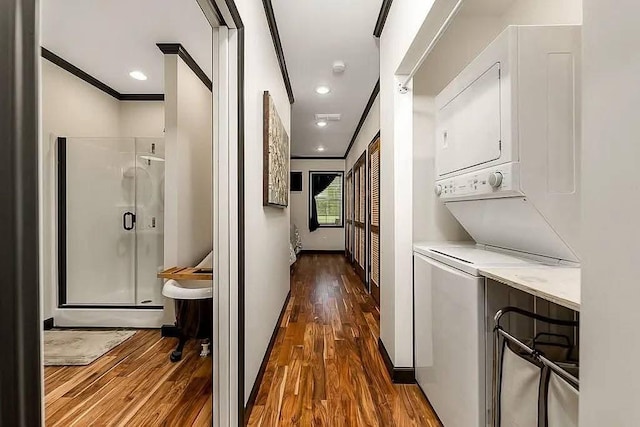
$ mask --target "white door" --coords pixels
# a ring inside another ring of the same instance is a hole
[[[501,122],[500,63],[496,63],[467,86],[438,111],[437,118],[436,143],[436,170],[439,177],[499,159],[501,155]]]
[[[484,315],[484,289],[482,280],[415,253],[414,255],[415,368],[417,381],[427,396],[444,425],[448,427],[472,427],[485,425],[485,355],[483,319]]]

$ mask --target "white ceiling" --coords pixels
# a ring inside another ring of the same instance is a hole
[[[460,12],[462,15],[483,16],[500,16],[514,3],[519,0],[469,0],[464,3]]]
[[[160,42],[181,43],[211,79],[212,73],[212,33],[210,25],[195,0],[46,0],[41,2],[41,45],[121,93],[164,93],[163,82],[164,67],[163,54],[155,44]],[[133,80],[128,73],[133,70],[143,71],[149,78],[145,81]]]
[[[379,48],[373,32],[381,6],[382,0],[284,0],[272,0],[274,10],[295,99],[292,110],[291,155],[342,156],[345,152],[368,100],[379,77]],[[315,123],[315,114],[338,113],[342,115],[341,122],[329,122],[328,126],[320,129]],[[332,72],[332,63],[337,60],[345,61],[347,68],[345,72],[337,75]],[[331,93],[323,96],[316,94],[315,89],[319,84],[331,87]],[[323,152],[316,151],[319,146],[326,148]]]

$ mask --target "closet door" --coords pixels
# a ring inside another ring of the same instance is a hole
[[[346,203],[345,210],[346,214],[345,231],[345,255],[349,262],[353,262],[354,234],[354,223],[353,225],[354,217],[354,189],[353,172],[351,169],[346,176],[345,187],[346,195],[345,199]]]
[[[378,306],[380,305],[380,286],[379,282],[380,272],[380,138],[378,137],[369,146],[368,152],[369,160],[369,166],[368,170],[369,174],[369,213],[368,217],[369,243],[369,267],[370,271],[369,275],[370,291]]]
[[[366,248],[367,244],[366,233],[366,201],[367,197],[366,162],[366,153],[363,153],[355,164],[353,169],[355,186],[354,191],[355,204],[354,215],[354,268],[365,284],[367,281],[366,273],[367,269],[367,259]]]

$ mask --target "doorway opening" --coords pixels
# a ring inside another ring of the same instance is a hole
[[[2,367],[2,390],[13,390],[2,399],[2,422],[8,425],[36,425],[44,419],[44,402],[37,398],[44,390],[41,353],[43,321],[46,327],[55,326],[56,319],[44,316],[41,299],[48,299],[46,306],[60,309],[55,290],[47,296],[44,291],[45,283],[57,283],[56,261],[50,253],[58,249],[53,245],[45,246],[45,233],[57,234],[55,217],[46,217],[44,210],[53,206],[42,183],[56,184],[45,172],[54,173],[55,169],[46,170],[47,155],[52,156],[56,152],[42,149],[55,144],[58,136],[90,138],[96,135],[54,130],[55,139],[39,135],[40,109],[43,105],[38,83],[41,66],[37,52],[42,44],[39,36],[40,10],[35,3],[22,0],[11,0],[0,5],[0,29],[6,36],[0,49],[6,59],[0,67],[2,74],[13,78],[1,79],[2,93],[6,95],[1,122],[2,133],[11,137],[3,148],[6,164],[1,168],[6,185],[1,194],[7,208],[3,223],[7,225],[4,243],[8,253],[2,262],[9,284],[2,302],[2,335],[12,351]],[[243,326],[244,241],[243,144],[244,139],[243,94],[243,24],[233,0],[198,1],[213,30],[212,80],[220,82],[213,94],[213,208],[219,214],[213,219],[214,267],[218,273],[214,278],[215,298],[213,325],[213,393],[212,412],[217,425],[235,425],[243,421]],[[91,70],[96,77],[76,66],[74,70],[87,79],[93,94],[108,94],[114,101],[151,102],[164,100],[151,91],[127,93],[101,83],[99,74]],[[126,2],[127,13],[119,17],[147,17],[150,10],[155,11],[156,5],[137,14],[132,10],[136,2]],[[87,7],[111,6],[114,2],[92,3],[77,2],[73,14]],[[91,34],[99,20],[82,21],[83,35]],[[84,51],[99,59],[104,53],[98,45]],[[93,114],[96,121],[107,124],[106,115]],[[74,95],[74,91],[64,91],[60,97],[63,101]],[[123,52],[129,52],[128,39],[119,44]],[[47,2],[50,7],[56,7],[68,0]],[[56,111],[67,115],[71,110],[64,105]],[[77,59],[62,50],[59,55],[67,56],[71,62]],[[109,317],[119,317],[119,309],[112,309]],[[133,68],[125,80],[139,74]],[[127,229],[131,226],[132,217],[127,214]],[[42,113],[42,128],[49,126]],[[132,67],[138,56],[129,56]],[[101,72],[110,69],[110,64],[97,70]],[[118,32],[110,31],[109,37],[117,36]],[[67,30],[63,21],[56,25]],[[123,25],[118,20],[112,29]],[[144,123],[141,119],[131,125]]]

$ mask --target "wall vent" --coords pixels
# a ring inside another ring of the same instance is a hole
[[[316,114],[315,116],[315,120],[318,121],[340,121],[341,119],[341,114]]]

